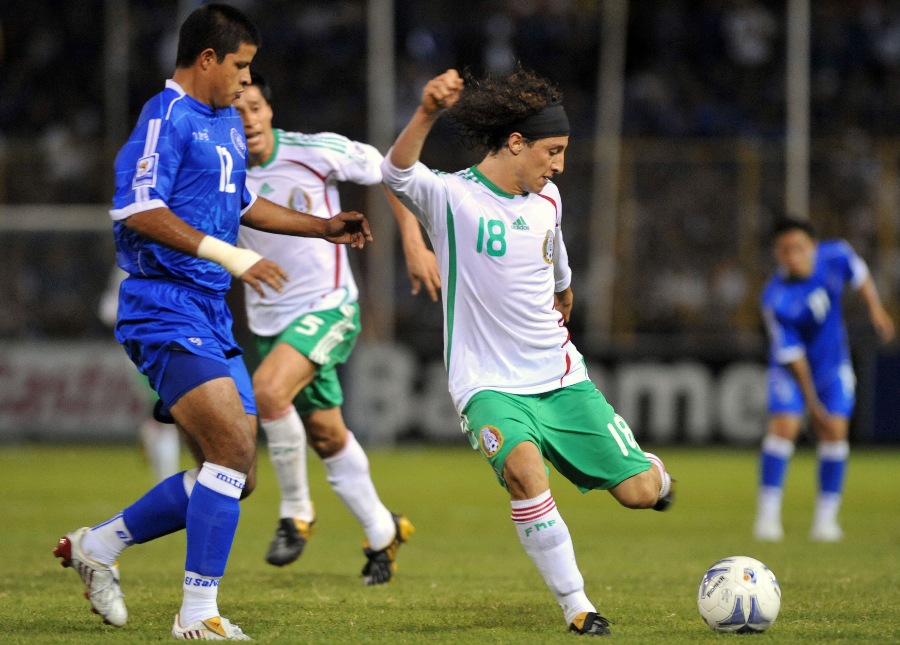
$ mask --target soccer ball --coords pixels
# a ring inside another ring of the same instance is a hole
[[[759,633],[767,630],[774,622],[779,612],[781,603],[781,591],[775,575],[761,561],[745,556],[733,556],[718,561],[709,568],[701,580],[698,591],[698,606],[701,617],[715,632]]]

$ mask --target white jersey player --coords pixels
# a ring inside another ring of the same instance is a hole
[[[404,198],[421,220],[434,243],[443,283],[448,288],[445,304],[445,356],[452,400],[461,413],[473,395],[481,390],[498,390],[515,394],[538,394],[588,380],[583,358],[572,342],[555,305],[554,294],[568,290],[572,278],[560,225],[560,198],[557,186],[549,181],[540,193],[512,195],[497,186],[475,166],[453,174],[436,174],[421,164],[416,164],[404,175],[388,164],[386,174],[390,181],[401,182]]]
[[[559,91],[549,82],[521,68],[505,78],[468,79],[465,84],[454,69],[431,80],[424,88],[421,103],[382,164],[384,181],[422,221],[438,256],[443,287],[445,357],[451,394],[473,446],[480,449],[511,496],[512,517],[521,543],[559,603],[570,630],[583,635],[609,635],[609,626],[585,594],[583,578],[576,565],[571,537],[551,495],[544,459],[582,490],[607,489],[625,507],[666,509],[674,499],[672,481],[658,456],[641,451],[629,427],[588,379],[583,360],[565,328],[572,306],[571,273],[560,226],[562,209],[559,192],[551,178],[563,171],[569,128]],[[480,163],[453,175],[430,170],[419,161],[425,139],[441,113],[447,108],[466,141],[473,141],[486,154]]]
[[[273,129],[273,150],[270,157],[261,164],[251,166],[248,171],[248,184],[266,198],[293,209],[327,218],[340,210],[338,182],[347,181],[363,185],[372,185],[381,183],[380,163],[383,156],[374,148],[333,133],[302,134]],[[358,300],[358,289],[350,268],[346,250],[323,240],[311,239],[300,241],[293,238],[242,227],[239,233],[239,244],[276,258],[289,276],[280,292],[270,290],[261,295],[252,289],[245,289],[248,324],[253,333],[260,336],[276,336],[303,313],[336,308]],[[253,89],[250,96],[241,99],[242,103],[251,101]]]
[[[361,524],[365,533],[363,579],[368,586],[391,581],[397,549],[415,529],[406,517],[391,513],[380,500],[372,482],[366,453],[345,425],[340,409],[343,395],[336,368],[348,358],[360,330],[358,290],[344,249],[320,240],[304,240],[240,228],[239,243],[277,262],[289,276],[281,291],[261,294],[251,289],[245,291],[249,327],[254,334],[262,360],[252,379],[261,423],[281,491],[278,527],[265,559],[271,564],[282,567],[300,557],[316,519],[307,479],[306,440],[323,460],[331,487]],[[340,210],[338,182],[346,181],[364,185],[381,184],[381,154],[373,147],[333,133],[302,134],[273,129],[269,87],[257,74],[235,105],[242,117],[249,153],[247,184],[254,192],[279,204],[325,218]],[[414,294],[423,283],[435,301],[440,284],[435,257],[426,247],[416,219],[390,195],[402,233]]]

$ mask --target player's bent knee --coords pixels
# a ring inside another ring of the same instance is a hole
[[[613,495],[620,504],[631,509],[642,509],[654,507],[659,498],[659,488],[655,479],[648,470],[626,480],[610,490]]]
[[[346,441],[340,441],[334,437],[318,437],[309,439],[309,445],[316,453],[320,458],[325,459],[334,456],[346,446]]]
[[[344,427],[325,424],[320,424],[307,419],[304,423],[306,430],[308,443],[320,458],[324,459],[333,456],[342,450],[347,445],[347,431]]]
[[[515,447],[506,458],[503,469],[503,479],[513,499],[529,499],[538,495],[549,489],[549,480],[545,466],[536,446],[529,442],[523,442]]]
[[[234,426],[230,432],[220,431],[213,440],[201,441],[201,447],[203,461],[209,461],[243,473],[249,473],[254,466],[256,458],[256,452],[255,433]]]
[[[255,442],[247,441],[238,446],[234,453],[234,459],[242,466],[238,469],[242,472],[249,472],[251,468],[252,468],[256,458],[256,449]]]
[[[253,386],[254,396],[259,410],[260,416],[268,418],[274,418],[282,411],[291,404],[289,396],[281,390],[278,384],[268,380],[254,376],[253,381]]]

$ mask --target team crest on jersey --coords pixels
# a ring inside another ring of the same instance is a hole
[[[136,166],[132,187],[135,189],[141,187],[155,187],[156,185],[158,162],[158,153],[155,153],[138,159]]]
[[[552,264],[553,260],[554,246],[554,234],[552,230],[548,230],[545,236],[542,248],[544,261],[548,264]]]
[[[246,159],[247,149],[245,141],[243,134],[238,132],[235,128],[232,128],[230,134],[231,140],[235,148],[242,158]]]
[[[308,213],[312,211],[311,200],[309,195],[300,185],[292,189],[288,202],[288,207],[301,212]]]
[[[504,439],[500,430],[494,426],[488,425],[482,427],[479,433],[480,437],[481,448],[485,455],[490,458],[497,454],[502,447]]]

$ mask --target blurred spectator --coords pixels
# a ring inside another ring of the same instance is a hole
[[[752,277],[741,279],[737,256],[737,195],[749,169],[759,172],[758,207],[778,209],[783,193],[785,2],[773,0],[663,0],[629,3],[623,120],[626,145],[622,171],[622,194],[636,220],[620,223],[624,276],[617,288],[633,309],[623,317],[636,330],[683,332],[695,323],[725,329],[744,300],[754,298]],[[4,0],[0,5],[0,203],[59,202],[109,203],[109,159],[104,150],[103,78],[104,0]],[[556,81],[564,92],[572,129],[567,171],[559,180],[566,195],[570,261],[578,275],[590,258],[592,152],[602,3],[595,0],[476,0],[465,5],[396,0],[397,126],[406,123],[426,80],[448,67],[486,69],[502,75],[517,60]],[[811,213],[827,234],[845,236],[876,269],[879,183],[885,174],[882,138],[900,136],[900,4],[887,0],[822,0],[811,3],[811,131],[814,143],[811,170]],[[235,0],[263,30],[263,46],[253,64],[283,90],[274,107],[287,127],[309,131],[331,129],[366,139],[366,0]],[[97,296],[105,275],[89,278],[97,291],[87,291],[63,274],[58,287],[50,287],[42,260],[8,240],[0,240],[0,253],[15,258],[23,277],[4,282],[3,295],[13,298],[0,316],[0,336],[103,333],[65,292],[68,288],[89,301]],[[121,35],[129,40],[129,122],[172,69],[178,0],[128,0],[131,21]],[[441,321],[427,319],[415,302],[398,301],[398,320],[425,346]],[[34,316],[30,296],[50,289],[56,309],[76,307],[71,321],[52,330]],[[459,146],[450,145],[450,129],[441,126],[427,151],[445,167],[464,167],[473,162]],[[81,262],[72,249],[60,249],[60,274]],[[735,144],[756,146],[758,163],[739,156]],[[708,146],[703,153],[683,155],[700,137]],[[649,149],[635,142],[656,141]]]
[[[732,60],[744,68],[755,68],[763,66],[772,61],[774,54],[774,38],[778,32],[779,24],[772,12],[761,3],[753,0],[733,0],[731,9],[727,9],[723,17],[723,29],[728,52]]]

